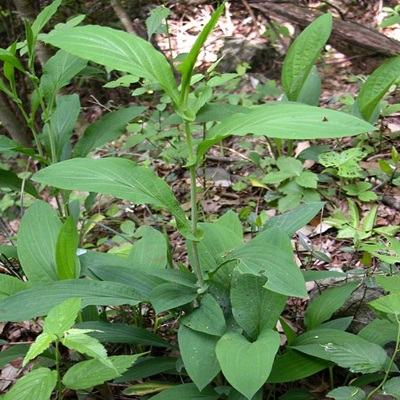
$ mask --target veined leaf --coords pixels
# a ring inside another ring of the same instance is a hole
[[[28,320],[40,316],[47,315],[52,308],[69,298],[74,297],[82,299],[82,307],[89,305],[104,305],[115,306],[125,304],[134,305],[138,304],[141,300],[135,291],[128,286],[120,283],[112,282],[92,281],[84,279],[74,279],[48,283],[43,283],[26,290],[13,294],[0,302],[0,322],[4,321],[15,322]],[[22,303],[25,307],[20,307]]]
[[[57,11],[58,8],[61,4],[62,0],[55,0],[50,4],[43,9],[36,18],[32,25],[32,32],[34,37],[36,37],[51,18]]]
[[[149,168],[136,166],[132,161],[120,158],[88,159],[76,158],[49,166],[35,174],[33,180],[67,190],[79,190],[107,194],[139,204],[145,203],[161,207],[169,211],[176,219],[178,228],[185,237],[192,240],[199,240],[191,234],[189,224],[185,214],[169,186]]]
[[[57,382],[57,372],[46,368],[40,368],[30,372],[18,380],[12,388],[4,395],[3,400],[7,400],[26,399],[30,398],[38,400],[49,400]]]
[[[176,386],[166,390],[164,390],[160,393],[152,397],[153,400],[209,400],[216,400],[220,399],[220,395],[215,392],[212,388],[208,387],[204,389],[200,392],[198,388],[193,383],[189,383]]]
[[[49,34],[43,37],[43,41],[52,45],[60,48],[67,52],[94,62],[114,70],[128,72],[134,75],[148,79],[151,82],[157,82],[162,88],[171,98],[174,103],[178,105],[178,91],[176,82],[169,64],[163,55],[159,52],[148,42],[134,35],[107,27],[91,25],[80,27],[74,27],[65,31],[53,31]]]
[[[328,39],[330,35],[332,27],[332,14],[325,14],[315,20],[299,35],[291,46],[284,61],[282,72],[282,84],[287,98],[291,101],[297,101],[304,84],[307,79],[314,64],[319,56],[321,51]]]
[[[399,76],[400,74],[400,55],[383,64],[373,72],[362,86],[356,101],[360,112],[366,121],[370,121],[374,113],[376,107],[390,87]]]
[[[24,181],[11,171],[0,169],[0,187],[6,187],[15,191],[23,191],[31,195],[36,198],[40,197],[36,189],[32,183],[28,180]]]
[[[43,201],[38,200],[28,208],[21,221],[20,228],[18,234],[18,256],[25,274],[30,282],[48,282],[57,281],[58,279],[55,255],[57,238],[62,225],[56,212],[51,206]]]
[[[337,111],[300,104],[292,103],[270,103],[270,104],[257,107],[244,114],[240,113],[232,115],[224,120],[218,125],[209,130],[205,140],[198,145],[197,156],[199,160],[210,147],[227,137],[234,135],[239,136],[244,136],[248,134],[253,134],[256,136],[265,136],[273,138],[299,140],[307,140],[321,138],[337,138],[347,136],[353,136],[364,132],[376,130],[374,126],[354,116]]]
[[[363,390],[358,387],[350,386],[343,386],[335,389],[331,391],[327,394],[327,397],[332,398],[336,400],[364,400],[366,395],[366,394]]]
[[[57,337],[55,334],[45,333],[47,332],[42,332],[36,339],[35,341],[30,347],[28,352],[24,358],[22,365],[24,367],[26,366],[29,361],[35,358],[42,353],[48,348],[51,343],[57,339]]]

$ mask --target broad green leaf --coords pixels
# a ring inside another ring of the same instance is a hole
[[[250,400],[266,381],[271,371],[274,359],[280,344],[279,336],[278,332],[271,330],[265,330],[255,341],[251,343],[243,336],[235,332],[226,333],[217,343],[216,352],[222,371],[225,377],[232,386]]]
[[[215,221],[215,224],[220,225],[233,232],[235,236],[239,239],[243,240],[243,228],[240,220],[238,214],[231,210],[229,210]]]
[[[206,294],[201,301],[200,307],[195,310],[181,319],[182,324],[195,331],[204,333],[210,335],[221,336],[225,333],[226,327],[225,317],[217,301],[210,295]]]
[[[393,293],[385,296],[373,301],[368,303],[369,307],[379,312],[387,314],[393,314],[397,316],[400,315],[400,293],[396,292],[398,293]]]
[[[71,298],[66,300],[60,304],[52,308],[49,312],[47,316],[44,321],[43,328],[43,332],[45,333],[57,335],[59,338],[63,335],[65,331],[69,330],[74,324],[79,312],[81,309],[81,300],[78,298]]]
[[[90,151],[100,147],[109,142],[119,137],[125,130],[127,124],[132,120],[145,111],[147,107],[133,106],[105,114],[101,119],[91,124],[85,131],[83,136],[79,139],[74,148],[74,157],[86,157]]]
[[[390,321],[386,319],[377,319],[371,321],[371,322],[358,333],[358,337],[359,336],[369,341],[377,344],[383,346],[392,341],[395,342],[397,339],[398,327],[398,323],[395,321]]]
[[[0,302],[0,322],[4,321],[15,322],[28,320],[40,316],[47,315],[51,308],[72,297],[82,298],[82,307],[89,305],[103,305],[116,306],[124,304],[134,305],[138,304],[141,300],[135,291],[128,286],[120,283],[112,282],[92,281],[84,279],[77,279],[46,283],[42,283],[29,289],[14,294],[5,299]],[[25,307],[20,307],[22,303]]]
[[[147,35],[149,41],[154,33],[157,33],[164,21],[170,14],[170,9],[164,6],[160,6],[150,11],[150,16],[146,19]]]
[[[255,339],[260,333],[266,329],[271,329],[275,327],[279,317],[285,307],[287,297],[269,290],[265,288],[267,281],[266,277],[249,274],[243,274],[235,270],[232,280],[231,287],[231,294],[232,312],[235,319],[239,325],[251,338]]]
[[[386,395],[392,396],[397,399],[400,398],[400,377],[394,377],[385,382],[382,389],[383,389],[383,394]]]
[[[207,400],[216,400],[220,399],[220,395],[216,393],[213,389],[209,387],[204,389],[200,392],[196,386],[192,383],[179,385],[174,387],[163,391],[155,396],[151,397],[151,400]]]
[[[107,352],[104,346],[96,339],[82,332],[86,332],[79,329],[71,329],[64,333],[64,336],[61,341],[63,345],[72,350],[74,350],[80,353],[99,360],[105,365],[111,368],[113,368],[111,361],[107,357]]]
[[[57,372],[46,368],[39,368],[32,371],[18,380],[12,388],[4,395],[3,400],[31,399],[40,400],[50,400],[53,391],[57,382]]]
[[[282,229],[276,228],[272,229],[268,229],[260,233],[253,239],[228,255],[226,261],[238,260],[238,269],[243,273],[248,273],[256,275],[262,274],[268,278],[265,287],[274,292],[284,295],[304,298],[308,297],[303,276],[294,261],[290,239]]]
[[[177,386],[173,383],[165,382],[147,381],[142,383],[137,383],[128,387],[124,389],[122,393],[129,396],[143,396],[148,395],[162,391]],[[118,378],[113,380],[113,382],[117,382]]]
[[[142,354],[138,354],[136,355],[130,355],[112,356],[108,358],[113,364],[114,368],[108,367],[100,360],[95,359],[81,362],[73,366],[67,371],[62,380],[63,384],[70,389],[76,390],[83,389],[87,389],[101,384],[108,380],[115,379],[127,370]]]
[[[171,282],[160,284],[160,285],[153,289],[150,295],[150,299],[151,303],[155,310],[156,314],[190,303],[198,296],[196,286],[189,287],[181,285]]]
[[[134,244],[128,257],[128,259],[136,273],[138,270],[144,272],[165,269],[167,262],[167,243],[165,238],[161,232],[149,226],[142,226],[136,231],[134,236],[140,239]]]
[[[178,69],[182,76],[181,88],[182,87],[180,99],[180,106],[187,106],[187,101],[190,87],[190,83],[193,71],[194,66],[196,62],[201,49],[203,46],[207,38],[216,24],[218,20],[224,9],[224,4],[222,3],[213,14],[210,20],[203,29],[196,41],[191,48],[189,53],[181,64]],[[182,110],[185,112],[191,111],[189,110]],[[193,120],[196,116],[192,116]]]
[[[313,394],[309,391],[301,389],[296,388],[292,388],[287,391],[282,397],[281,395],[279,400],[311,400],[314,398]]]
[[[203,156],[208,149],[221,140],[232,135],[240,136],[244,136],[251,133],[257,136],[264,136],[281,139],[306,140],[321,138],[337,138],[345,136],[352,136],[369,131],[376,130],[374,126],[354,116],[337,111],[300,104],[292,103],[284,103],[278,102],[255,107],[250,111],[245,114],[240,113],[232,115],[224,120],[218,125],[209,130],[205,140],[198,145],[197,155],[198,161]]]
[[[49,347],[51,343],[57,339],[57,335],[44,332],[43,332],[36,338],[34,343],[30,346],[30,348],[23,361],[22,366],[25,367],[29,361],[35,358],[42,353]]]
[[[76,253],[78,248],[79,236],[75,221],[72,215],[64,222],[58,236],[56,246],[56,260],[58,276],[59,280],[78,278],[80,275],[78,259]]]
[[[208,103],[202,107],[199,111],[196,116],[196,122],[199,123],[221,121],[235,114],[242,113],[246,113],[252,110],[243,106],[234,105],[227,103]]]
[[[55,253],[57,238],[62,225],[56,212],[49,204],[39,200],[30,206],[22,218],[18,234],[18,256],[22,267],[29,281],[34,282],[50,282],[58,280],[57,268],[56,264]]]
[[[62,161],[70,158],[71,154],[71,149],[70,140],[72,133],[80,112],[80,104],[79,97],[76,93],[71,95],[66,95],[59,97],[56,101],[57,105],[55,110],[44,127],[44,131],[46,140],[46,145],[53,158],[53,162]],[[51,141],[55,144],[52,146]]]
[[[31,195],[36,198],[40,197],[36,189],[32,183],[28,180],[23,180],[17,176],[17,175],[10,171],[0,169],[0,187],[6,187],[14,191],[23,191]]]
[[[26,345],[13,345],[5,350],[0,352],[0,369],[1,369],[7,364],[8,364],[17,358],[25,356],[29,350],[30,346]]]
[[[19,145],[20,144],[3,135],[0,135],[0,152],[4,152],[12,150],[15,150]]]
[[[87,321],[89,322],[78,323],[75,327],[79,329],[89,329],[93,331],[88,333],[88,335],[95,338],[103,343],[120,343],[136,345],[152,346],[170,348],[174,350],[175,346],[165,341],[158,335],[151,332],[146,329],[137,327],[134,325],[129,325],[99,321]]]
[[[157,82],[162,88],[171,98],[174,103],[178,105],[178,89],[170,65],[163,55],[159,52],[148,42],[134,35],[107,27],[92,25],[76,27],[63,31],[54,31],[44,37],[43,40],[48,43],[74,55],[78,56],[102,65],[108,68],[130,73],[139,77],[145,78],[151,82]]]
[[[185,368],[188,374],[201,392],[214,378],[220,371],[220,367],[216,355],[216,347],[219,337],[210,335],[187,328],[185,325],[181,325],[178,332],[178,337],[180,353],[182,357]]]
[[[23,281],[15,277],[3,274],[0,274],[0,299],[4,298],[15,293],[25,290],[31,287],[31,283]]]
[[[292,347],[297,350],[313,356],[334,362],[344,368],[349,368],[353,372],[369,373],[381,370],[387,358],[386,352],[379,346],[353,334],[337,330],[329,329],[314,329],[299,336],[294,342]]]
[[[41,90],[45,100],[50,109],[55,100],[56,95],[61,88],[69,84],[72,79],[83,69],[87,66],[87,62],[81,58],[72,55],[61,50],[59,50],[55,55],[48,60],[44,67],[40,82],[39,89]]]
[[[308,75],[307,79],[306,79],[296,100],[296,101],[313,106],[318,106],[322,90],[322,85],[321,78],[315,65],[313,65]]]
[[[400,75],[400,55],[390,60],[383,64],[373,72],[362,86],[356,101],[359,111],[366,121],[371,121],[376,107],[391,86]]]
[[[390,292],[399,294],[400,292],[400,276],[396,275],[388,276],[378,275],[376,278],[376,282],[385,290]]]
[[[308,330],[312,329],[320,325],[324,322],[331,318],[335,311],[336,311],[344,304],[347,299],[360,283],[356,281],[354,282],[349,282],[332,289],[326,291],[312,300],[307,307],[304,318],[304,323]]]
[[[314,64],[317,60],[330,35],[332,28],[332,14],[326,14],[321,16],[314,21],[299,35],[291,46],[285,58],[282,71],[282,84],[287,98],[291,101],[297,100]]]
[[[161,278],[165,281],[185,286],[191,288],[195,287],[197,280],[196,275],[186,269],[181,270],[179,269],[160,269],[158,270],[149,272],[150,275]]]
[[[353,386],[343,386],[335,389],[331,391],[327,394],[327,397],[332,398],[336,400],[364,400],[366,397],[366,393],[361,388]]]
[[[122,383],[135,381],[155,375],[162,374],[160,373],[176,372],[177,357],[147,357],[138,359],[133,366],[128,369],[121,377],[115,379],[113,383]],[[129,387],[127,388],[124,394],[128,394]],[[135,384],[134,387],[130,386],[134,391]],[[154,381],[153,384],[157,384]]]
[[[331,362],[318,358],[293,350],[288,350],[282,355],[276,358],[270,375],[267,381],[269,383],[280,383],[291,382],[311,376],[333,364]]]
[[[300,229],[311,221],[315,216],[323,207],[325,203],[321,202],[315,202],[313,203],[307,203],[300,205],[294,209],[285,213],[281,215],[270,218],[265,225],[265,229],[275,228],[279,228],[285,231],[290,238]]]
[[[78,190],[108,194],[139,204],[146,203],[167,209],[176,219],[178,228],[185,237],[192,240],[198,240],[191,234],[189,224],[185,214],[169,186],[149,168],[136,166],[132,161],[120,158],[87,159],[76,158],[49,166],[35,174],[33,180],[67,190]]]
[[[54,0],[51,4],[45,7],[38,15],[32,25],[32,32],[34,37],[36,37],[40,33],[42,29],[56,12],[58,8],[61,4],[62,0]]]

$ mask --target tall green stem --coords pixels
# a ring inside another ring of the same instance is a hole
[[[196,237],[198,233],[197,224],[198,216],[197,201],[196,178],[196,164],[189,166],[190,182],[190,190],[191,212],[191,226],[192,234]],[[193,267],[197,276],[200,289],[203,289],[205,284],[203,274],[201,268],[198,252],[197,242],[193,241],[188,241],[191,248],[193,257]],[[185,131],[189,153],[189,160],[193,160],[195,156],[193,147],[191,131],[190,130],[190,125],[188,121],[185,121]]]

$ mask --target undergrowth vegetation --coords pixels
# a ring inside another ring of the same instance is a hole
[[[113,399],[119,386],[126,397],[160,400],[315,399],[315,395],[298,382],[322,375],[329,383],[324,395],[338,400],[374,398],[376,393],[400,399],[400,380],[397,362],[400,339],[400,279],[396,265],[400,261],[399,226],[377,226],[377,202],[388,188],[399,186],[400,155],[393,144],[389,159],[379,159],[378,168],[370,174],[359,163],[376,150],[371,145],[382,132],[374,125],[391,112],[385,97],[400,75],[400,56],[387,61],[368,77],[346,112],[318,107],[322,82],[315,65],[332,31],[332,15],[324,14],[307,27],[292,44],[283,63],[282,78],[283,97],[274,82],[260,83],[254,94],[242,95],[234,90],[245,77],[247,65],[239,65],[235,73],[218,74],[218,61],[204,73],[195,73],[196,59],[224,9],[224,4],[217,9],[188,54],[170,61],[147,41],[122,31],[97,25],[82,25],[83,16],[76,17],[43,35],[42,31],[62,2],[56,0],[41,12],[34,24],[25,23],[26,39],[0,50],[3,71],[0,89],[16,103],[34,137],[34,148],[27,148],[4,136],[0,137],[0,148],[5,157],[27,160],[22,174],[2,169],[0,179],[9,196],[21,191],[20,207],[25,208],[16,238],[0,248],[5,259],[14,259],[21,267],[0,273],[0,321],[7,323],[34,320],[42,329],[33,344],[13,344],[0,353],[0,366],[22,356],[21,378],[2,396],[3,400],[66,398],[94,398]],[[274,217],[250,207],[217,215],[199,209],[199,199],[207,193],[207,157],[235,137],[242,164],[251,166],[253,173],[233,186],[239,194],[251,186],[265,189],[264,204],[279,211]],[[78,93],[66,94],[63,89],[88,69],[88,62],[104,67],[118,77],[106,87],[127,87],[140,104],[112,111],[87,127],[79,140],[71,140],[81,109]],[[329,264],[331,258],[315,247],[304,233],[296,233],[316,216],[338,230],[337,239],[347,239],[348,249],[362,259],[362,268],[336,270],[303,267],[314,260]],[[355,292],[379,288],[381,296],[368,302],[376,316],[359,331],[348,330],[354,318],[336,314]],[[284,310],[309,298],[307,282],[333,280],[335,284],[309,300],[300,321],[292,322]],[[178,194],[173,173],[163,179],[154,166],[172,164],[187,171],[187,197]],[[38,41],[57,49],[38,77],[35,68],[35,49]],[[31,104],[20,102],[15,74],[22,74],[32,87]],[[164,24],[168,9],[155,10],[148,22],[149,37]],[[328,213],[323,208],[334,199],[347,199],[348,213],[338,209]],[[310,258],[299,269],[293,253],[299,242]],[[187,257],[177,257],[172,238],[186,247]],[[296,143],[308,140],[314,145],[295,155]],[[126,205],[128,218],[120,218],[118,204]],[[98,226],[107,229],[107,237],[95,238]],[[142,221],[135,215],[143,204],[146,216]],[[341,138],[351,138],[351,144],[343,148]],[[312,161],[317,167],[311,171],[305,162]],[[366,203],[369,207],[366,215],[359,215]]]

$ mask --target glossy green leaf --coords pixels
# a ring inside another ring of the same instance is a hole
[[[51,343],[57,339],[57,335],[44,332],[43,332],[36,338],[34,343],[30,346],[30,348],[23,361],[22,366],[25,367],[29,361],[35,358],[42,353],[49,347]]]
[[[190,303],[197,297],[197,289],[195,285],[191,287],[180,285],[176,283],[171,282],[167,282],[159,285],[150,293],[150,300],[155,310],[156,314]]]
[[[342,331],[330,329],[314,329],[298,337],[293,344],[293,348],[304,353],[327,360],[334,362],[344,368],[349,368],[354,372],[369,373],[381,370],[387,358],[386,352],[381,347],[358,336]]]
[[[57,239],[56,248],[56,260],[58,276],[59,280],[79,278],[80,273],[78,259],[76,253],[78,248],[79,236],[75,221],[72,215],[66,219],[60,231]]]
[[[55,55],[48,60],[44,67],[40,82],[39,88],[42,92],[44,98],[50,109],[52,104],[54,104],[55,98],[59,90],[69,84],[72,79],[87,65],[88,62],[79,57],[74,56],[61,50],[59,50]]]
[[[219,363],[216,356],[216,347],[219,337],[210,335],[187,328],[185,325],[181,325],[178,332],[179,347],[185,368],[190,377],[200,391],[204,389],[214,378],[219,373],[220,369]]]
[[[54,162],[69,159],[71,155],[71,149],[70,140],[77,120],[80,112],[80,104],[79,97],[76,93],[71,95],[66,95],[59,97],[56,101],[56,108],[50,118],[50,121],[44,126],[44,130],[46,142],[46,146],[52,154]],[[51,135],[53,137],[54,147],[54,155],[50,137]]]
[[[291,46],[285,58],[282,71],[282,84],[287,98],[291,101],[297,100],[314,64],[317,60],[330,35],[332,28],[332,14],[326,14],[321,16],[314,21],[299,35]]]
[[[392,396],[395,398],[400,398],[400,377],[395,377],[386,381],[384,385],[383,386],[383,394],[386,395]]]
[[[135,291],[128,286],[120,283],[112,282],[93,281],[81,279],[77,279],[46,283],[42,283],[29,289],[14,294],[5,299],[0,302],[0,322],[4,321],[15,322],[28,320],[40,316],[47,315],[51,308],[72,297],[82,298],[82,307],[89,305],[103,305],[116,306],[124,304],[134,305],[138,304],[141,300]],[[20,307],[22,303],[25,307]]]
[[[353,282],[350,282],[328,290],[315,298],[308,304],[304,319],[304,323],[308,330],[313,329],[329,319],[345,302],[351,294],[357,287],[359,284],[358,280]]]
[[[266,329],[272,329],[275,327],[279,317],[285,307],[287,298],[286,296],[273,292],[265,288],[267,281],[267,277],[248,274],[243,274],[235,269],[231,284],[231,294],[232,312],[236,322],[251,338],[255,339],[260,333]]]
[[[294,350],[288,350],[282,355],[276,358],[270,375],[267,381],[269,383],[280,383],[291,382],[311,376],[333,364],[329,361],[314,357],[308,355]]]
[[[12,190],[17,191],[23,191],[31,195],[36,198],[40,197],[36,189],[32,183],[28,180],[23,180],[17,176],[17,175],[10,171],[0,169],[0,187],[6,187]]]
[[[116,378],[126,371],[137,359],[141,354],[131,355],[112,356],[108,358],[112,363],[115,368],[108,367],[100,360],[95,359],[81,362],[71,367],[65,374],[62,380],[63,384],[67,387],[74,390],[87,389],[105,382],[106,381]]]
[[[358,333],[358,337],[359,336],[369,341],[377,344],[383,346],[392,341],[394,342],[397,340],[398,326],[397,321],[390,321],[386,319],[379,319],[377,318],[372,321]]]
[[[356,101],[359,111],[366,121],[371,121],[376,107],[391,86],[400,75],[400,55],[390,60],[383,64],[372,73],[362,87]]]
[[[364,400],[366,397],[366,393],[361,388],[353,386],[343,386],[335,389],[331,391],[327,394],[327,397],[332,398],[336,400]]]
[[[52,3],[45,7],[41,11],[36,18],[32,25],[32,32],[35,37],[40,33],[43,28],[51,18],[57,11],[58,8],[61,4],[62,0],[54,0]]]
[[[235,332],[228,332],[219,340],[216,349],[217,357],[225,377],[232,386],[250,400],[266,381],[271,371],[274,359],[280,344],[279,336],[278,332],[271,330],[266,330],[260,334],[257,340],[251,343],[243,336]]]
[[[76,324],[75,327],[79,329],[89,329],[94,331],[87,334],[103,343],[120,343],[136,345],[153,346],[171,348],[175,348],[175,346],[162,339],[161,337],[143,328],[136,327],[135,325],[129,325],[99,321],[89,321]]]
[[[322,90],[322,85],[321,78],[315,65],[313,65],[308,75],[306,80],[304,82],[296,101],[313,106],[318,106]]]
[[[42,39],[47,43],[60,48],[67,52],[105,66],[107,68],[130,73],[136,76],[145,78],[151,82],[157,82],[162,88],[171,98],[174,103],[178,104],[178,89],[170,65],[163,55],[159,52],[148,42],[132,34],[107,27],[88,25],[89,26],[76,27],[63,31],[53,31]]]
[[[127,124],[132,120],[145,111],[147,107],[133,106],[105,114],[101,119],[91,124],[85,131],[83,136],[79,139],[74,148],[74,157],[86,157],[90,151],[100,147],[117,138],[124,133]]]
[[[27,399],[29,398],[37,400],[50,400],[53,391],[57,382],[57,372],[46,368],[39,368],[32,371],[18,380],[12,388],[4,395],[3,400],[8,400]]]
[[[43,201],[37,201],[30,206],[22,218],[18,234],[18,256],[22,267],[29,281],[34,282],[50,282],[58,280],[57,268],[56,264],[55,253],[57,238],[62,225],[56,212],[51,206]]]
[[[60,304],[52,308],[45,319],[43,326],[43,332],[56,335],[60,337],[68,330],[73,326],[80,310],[82,306],[80,298],[71,298],[64,301]]]
[[[179,385],[174,387],[163,391],[155,396],[151,397],[151,400],[207,400],[216,400],[220,399],[220,395],[216,393],[213,389],[209,387],[204,389],[200,392],[196,386],[192,383]]]
[[[232,252],[226,257],[226,261],[237,260],[239,271],[256,275],[262,274],[268,278],[265,288],[277,293],[288,296],[294,296],[304,298],[308,297],[303,276],[294,261],[292,249],[290,240],[286,233],[280,228],[273,228],[262,232],[249,242],[245,244],[240,248]]]
[[[256,107],[245,114],[235,114],[225,119],[219,124],[208,131],[205,141],[201,142],[198,146],[197,156],[199,160],[210,147],[227,137],[234,135],[239,136],[244,136],[248,134],[253,134],[256,136],[265,136],[273,138],[300,140],[307,140],[321,138],[337,138],[345,136],[352,136],[369,131],[375,130],[374,126],[354,116],[337,111],[300,104],[292,103],[284,103],[278,102]]]
[[[218,303],[210,294],[206,294],[201,300],[200,307],[180,319],[182,324],[195,331],[204,333],[210,335],[221,336],[225,333],[226,327],[225,317]]]
[[[142,226],[136,231],[134,235],[136,238],[140,238],[133,246],[129,255],[128,254],[128,259],[135,271],[151,271],[165,269],[167,262],[167,243],[163,234],[159,231],[149,226]]]
[[[67,190],[78,190],[108,194],[139,204],[146,203],[167,209],[176,219],[178,228],[185,237],[196,240],[190,232],[190,227],[185,214],[169,186],[149,168],[136,166],[132,161],[120,158],[86,159],[76,158],[49,166],[34,175],[33,180]]]

